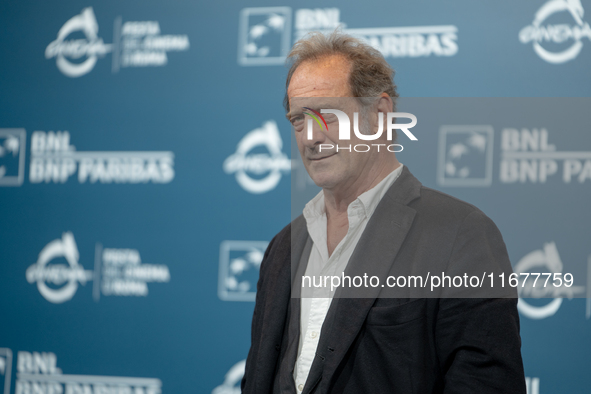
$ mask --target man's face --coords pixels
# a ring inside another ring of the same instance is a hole
[[[353,122],[353,112],[359,112],[355,99],[351,97],[349,82],[350,65],[346,59],[338,56],[332,56],[313,61],[303,62],[295,71],[290,82],[288,90],[288,96],[290,104],[290,120],[293,126],[297,143],[304,165],[313,181],[319,186],[325,189],[345,189],[353,184],[369,169],[373,155],[369,153],[330,149],[326,148],[327,144],[342,147],[366,142],[358,140],[352,132],[351,140],[338,141],[339,129],[337,118],[334,114],[322,114],[328,125],[328,131],[324,125],[321,127],[313,120],[313,138],[308,140],[307,125],[309,117],[302,112],[309,112],[302,107],[309,107],[319,112],[323,109],[338,109],[347,113],[351,122]]]

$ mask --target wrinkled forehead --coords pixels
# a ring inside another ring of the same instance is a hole
[[[339,56],[328,56],[314,60],[308,60],[301,63],[295,70],[290,79],[287,89],[287,95],[291,101],[294,97],[344,97],[351,96],[351,90],[349,84],[349,79],[351,66],[347,60]]]
[[[345,112],[358,111],[359,105],[358,99],[354,97],[294,97],[290,99],[290,110],[288,117],[304,112],[309,109],[319,112],[323,109],[336,109]]]

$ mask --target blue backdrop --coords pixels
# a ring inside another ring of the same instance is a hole
[[[495,221],[503,233],[515,271],[572,272],[575,276],[573,299],[549,298],[520,302],[525,369],[530,394],[590,392],[591,334],[590,224],[591,146],[589,108],[591,48],[590,1],[555,0],[475,2],[471,1],[357,2],[241,2],[147,1],[0,1],[0,373],[0,393],[112,393],[236,393],[250,341],[250,326],[258,268],[268,240],[288,223],[302,201],[292,201],[292,192],[309,187],[309,179],[297,163],[283,109],[285,56],[293,42],[310,30],[330,31],[338,26],[378,47],[395,69],[402,107],[417,113],[419,141],[398,157],[425,184],[477,205]],[[441,109],[471,106],[475,108],[464,118]],[[455,156],[452,146],[463,146],[467,155]]]

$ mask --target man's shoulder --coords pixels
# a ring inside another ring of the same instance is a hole
[[[480,209],[474,205],[455,197],[445,193],[425,186],[421,186],[420,198],[408,205],[417,210],[424,209],[431,209],[444,211],[453,216],[458,217],[464,217],[474,212],[483,213]]]
[[[437,190],[421,185],[420,197],[407,205],[417,211],[417,214],[425,214],[437,218],[445,218],[452,221],[458,220],[462,220],[470,215],[479,215],[486,216],[478,207],[458,198]]]
[[[303,231],[307,231],[306,222],[304,216],[301,214],[293,220],[288,224],[273,237],[272,243],[275,242],[279,243],[288,241],[294,238],[299,236]]]
[[[293,220],[293,221],[288,224],[275,235],[272,240],[270,244],[289,242],[292,238],[292,233],[298,234],[301,231],[306,229],[306,223],[303,215],[300,215]]]
[[[455,237],[472,238],[482,236],[501,240],[502,236],[495,222],[480,209],[474,205],[460,199],[437,190],[426,187],[421,187],[421,197],[411,202],[408,206],[416,211],[414,222],[415,225],[422,229],[428,229],[441,237],[443,233],[447,233]]]
[[[394,183],[386,194],[387,198],[391,201],[400,204],[405,205],[414,210],[419,217],[428,218],[432,221],[435,220],[444,220],[451,222],[461,221],[472,214],[472,217],[481,216],[486,217],[479,208],[469,203],[440,191],[425,186],[411,173],[409,169],[405,166],[398,180]]]
[[[272,275],[278,274],[275,271],[281,266],[287,264],[289,265],[289,256],[291,255],[292,225],[295,221],[288,224],[273,237],[269,243],[263,257],[260,268],[260,276],[261,278],[267,274],[270,269]]]

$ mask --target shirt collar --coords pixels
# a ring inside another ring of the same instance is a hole
[[[325,215],[325,211],[324,194],[322,189],[315,197],[306,204],[303,213],[305,220],[309,223]]]
[[[403,166],[402,163],[375,186],[371,189],[363,193],[348,206],[348,215],[352,216],[352,211],[356,211],[364,215],[369,218],[373,213],[381,200],[391,186],[401,174]],[[315,197],[306,204],[302,214],[308,224],[319,219],[325,215],[326,211],[323,191],[321,190]]]
[[[398,167],[389,174],[373,188],[361,194],[355,201],[360,201],[364,209],[364,211],[367,217],[371,217],[377,206],[383,197],[392,185],[397,179],[400,175],[402,171],[403,166],[401,163]]]

